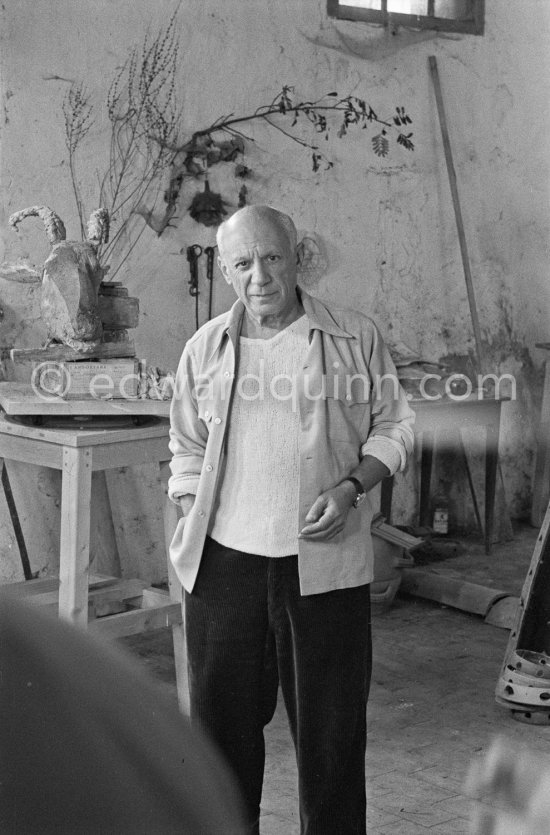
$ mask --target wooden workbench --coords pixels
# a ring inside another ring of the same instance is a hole
[[[173,628],[177,685],[180,704],[185,708],[187,704],[187,681],[184,663],[181,589],[168,558],[168,545],[176,523],[176,506],[166,501],[165,520],[166,547],[170,594],[151,588],[138,588],[137,584],[119,583],[118,589],[111,583],[101,584],[89,595],[89,549],[92,472],[152,462],[161,469],[161,481],[167,480],[166,463],[172,458],[168,446],[168,419],[147,413],[150,404],[145,401],[126,401],[106,404],[102,401],[56,401],[46,411],[46,417],[56,414],[67,415],[66,408],[75,409],[71,414],[90,414],[88,407],[102,410],[91,413],[106,416],[120,415],[122,405],[127,416],[134,414],[134,404],[145,403],[141,408],[142,425],[129,425],[116,428],[52,428],[47,425],[33,425],[28,416],[22,419],[21,410],[30,410],[31,415],[44,416],[45,407],[36,396],[4,382],[0,387],[0,404],[7,414],[0,418],[0,458],[51,468],[62,472],[59,580],[57,603],[59,616],[76,625],[114,638],[167,626]],[[117,591],[125,594],[125,610],[89,621],[89,611],[94,612],[91,599],[100,608],[117,596]],[[48,602],[52,592],[40,590],[34,600]],[[22,585],[31,590],[32,580]],[[150,401],[156,408],[161,402]]]
[[[59,587],[59,615],[76,624],[86,626],[88,618],[88,582],[91,484],[93,471],[152,462],[159,464],[171,458],[168,448],[168,427],[166,419],[152,418],[150,424],[110,430],[52,429],[15,422],[5,417],[0,420],[0,458],[61,470],[62,476]]]
[[[37,395],[30,384],[7,382],[0,382],[0,406],[8,416],[63,416],[80,415],[113,417],[124,415],[169,417],[170,400],[140,399],[110,399],[66,400],[57,396],[50,396],[43,394]]]

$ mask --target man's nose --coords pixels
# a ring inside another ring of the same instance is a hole
[[[269,273],[264,263],[261,259],[257,259],[253,262],[252,269],[252,273],[251,280],[256,284],[262,285],[269,282],[270,278]]]

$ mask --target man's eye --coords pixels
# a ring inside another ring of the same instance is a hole
[[[280,256],[275,254],[268,256],[268,260],[272,262],[276,262],[276,261],[280,260]]]
[[[235,264],[235,268],[237,269],[241,269],[246,267],[247,263],[246,261],[240,261]]]

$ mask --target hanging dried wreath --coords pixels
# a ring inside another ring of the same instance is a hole
[[[195,221],[208,227],[213,226],[218,226],[227,214],[225,207],[226,203],[219,194],[211,191],[208,179],[205,179],[204,192],[197,192],[188,208],[190,215]]]

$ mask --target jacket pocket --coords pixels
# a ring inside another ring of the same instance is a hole
[[[331,439],[360,446],[365,441],[369,431],[371,411],[371,384],[369,376],[346,374],[341,373],[327,376],[325,398],[327,436]]]
[[[187,517],[180,516],[170,544],[170,551],[178,551],[182,543],[183,535],[187,520]]]

